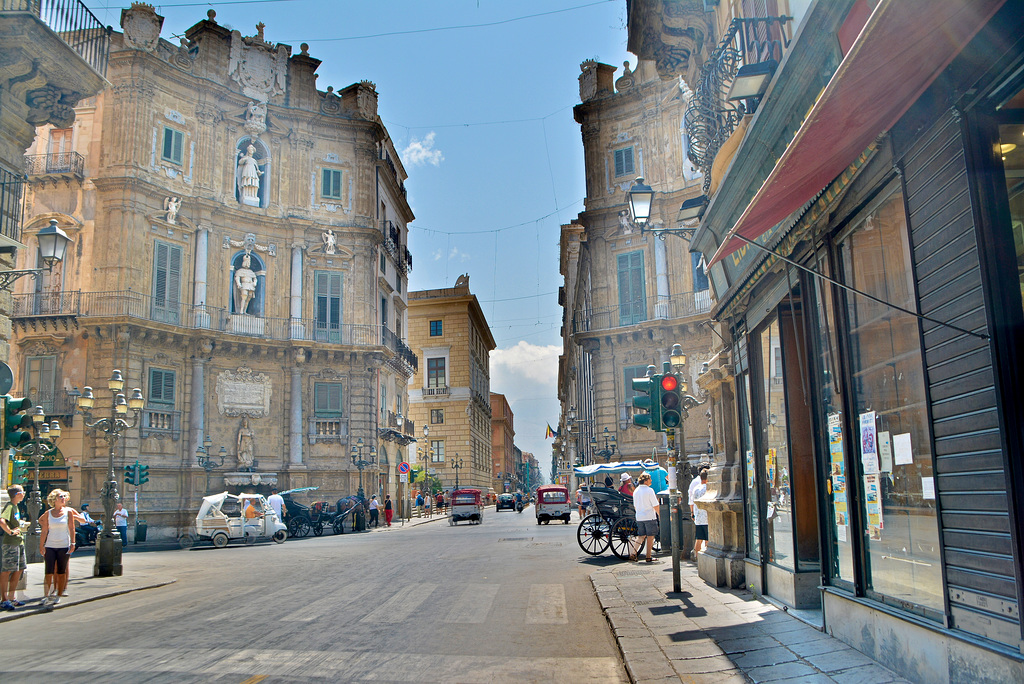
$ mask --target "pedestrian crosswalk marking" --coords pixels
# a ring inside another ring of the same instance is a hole
[[[500,584],[470,584],[464,590],[461,595],[449,611],[444,621],[446,623],[475,624],[481,624],[485,622],[500,588]]]
[[[327,615],[336,614],[340,605],[355,604],[365,595],[372,591],[373,587],[368,584],[353,584],[345,584],[337,590],[329,593],[316,602],[315,606],[303,606],[280,618],[284,622],[313,622]]]
[[[531,587],[526,616],[526,624],[567,624],[568,620],[564,587],[562,584],[535,584]]]
[[[379,605],[362,619],[363,622],[386,623],[399,623],[404,621],[424,603],[428,597],[439,585],[431,583],[418,583],[407,587]]]

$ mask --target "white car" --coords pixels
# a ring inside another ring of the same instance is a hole
[[[192,530],[179,538],[179,543],[182,548],[190,548],[197,540],[210,540],[216,548],[223,548],[232,540],[254,541],[259,537],[268,537],[277,543],[283,543],[287,538],[287,528],[261,494],[244,494],[234,495],[224,492],[204,497]],[[243,513],[249,501],[262,515],[246,521],[243,517]]]

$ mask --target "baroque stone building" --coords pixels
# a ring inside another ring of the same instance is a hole
[[[492,485],[492,418],[489,355],[496,345],[476,296],[470,292],[468,274],[458,277],[455,287],[411,292],[408,297],[409,340],[414,352],[422,361],[409,386],[410,416],[426,429],[418,438],[423,440],[417,456],[448,490],[455,486],[457,468],[459,486],[476,488],[486,493]]]
[[[68,465],[67,479],[45,483],[69,487],[77,503],[98,499],[108,464],[105,444],[83,433],[80,417],[72,417],[69,393],[88,385],[96,388],[98,408],[107,402],[106,379],[114,368],[122,369],[129,387],[141,386],[147,403],[139,425],[120,444],[114,469],[137,460],[150,466],[150,481],[142,489],[142,514],[156,530],[170,535],[189,522],[203,492],[316,486],[318,500],[355,493],[362,473],[368,494],[394,490],[396,456],[415,426],[402,419],[407,384],[418,362],[402,339],[406,326],[406,283],[412,260],[407,245],[407,223],[413,220],[404,189],[405,172],[376,110],[377,92],[366,80],[339,90],[316,88],[317,58],[266,39],[262,23],[251,37],[218,24],[212,11],[174,44],[159,38],[163,20],[150,6],[137,3],[121,14],[122,32],[112,34],[107,90],[79,105],[74,126],[41,128],[33,150],[24,239],[31,245],[38,230],[55,219],[75,241],[62,268],[35,284],[25,282],[13,303],[15,386],[70,426],[60,444]],[[352,464],[351,450],[358,440],[377,451],[376,463],[360,474]],[[195,456],[209,436],[214,457],[224,445],[226,460],[205,473]],[[20,265],[34,267],[27,249]]]
[[[693,387],[702,363],[710,357],[711,337],[704,325],[712,303],[702,263],[688,252],[688,242],[676,235],[658,234],[661,229],[675,227],[680,203],[700,193],[701,174],[686,159],[681,121],[691,94],[680,81],[660,81],[653,62],[641,61],[634,72],[627,63],[617,80],[612,66],[589,61],[581,64],[580,103],[573,109],[583,137],[587,193],[585,208],[576,221],[561,228],[560,269],[565,283],[558,294],[563,311],[563,353],[560,359],[558,384],[562,415],[558,441],[565,462],[585,463],[650,458],[657,448],[660,460],[665,461],[664,435],[632,426],[632,378],[646,376],[648,365],[655,365],[659,373],[674,344],[681,344],[689,359],[684,371]],[[626,193],[639,175],[657,192],[650,222],[644,231],[631,221]],[[684,452],[698,459],[708,450],[708,421],[699,408],[686,419]]]

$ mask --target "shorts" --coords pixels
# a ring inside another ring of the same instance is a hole
[[[645,537],[646,536],[657,536],[660,531],[658,519],[650,520],[637,521],[637,525],[638,529],[637,536]]]
[[[48,575],[55,574],[66,574],[68,570],[68,566],[70,555],[70,548],[57,548],[45,547],[44,564],[44,573]]]
[[[0,558],[0,572],[13,572],[26,570],[27,564],[27,558],[24,544],[2,544],[2,558]]]
[[[708,524],[702,525],[695,525],[695,536],[696,540],[708,540]]]

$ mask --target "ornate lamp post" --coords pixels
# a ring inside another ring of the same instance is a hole
[[[368,460],[363,458],[363,451],[366,446],[360,437],[352,448],[351,453],[352,464],[358,468],[359,472],[359,483],[358,496],[364,499],[363,475],[363,471],[366,466],[375,464],[377,453],[375,446],[369,445]]]
[[[42,505],[39,481],[40,463],[57,451],[55,440],[61,436],[61,426],[57,420],[47,423],[42,407],[37,406],[27,414],[31,417],[33,438],[22,445],[12,448],[25,460],[33,461],[34,467],[34,485],[27,505],[30,519],[30,525],[26,550],[28,562],[38,562],[42,560],[39,553],[39,537],[42,531],[38,520]]]
[[[458,473],[461,468],[463,468],[463,460],[460,458],[458,453],[456,451],[455,457],[452,462],[451,467],[455,472],[455,489],[459,489],[459,480]]]
[[[590,444],[596,455],[602,458],[609,463],[611,458],[615,454],[617,449],[616,436],[610,432],[608,427],[605,427],[602,434],[604,442],[604,449],[598,449],[599,443],[597,436],[592,437]]]
[[[94,576],[106,577],[122,575],[120,537],[113,522],[113,512],[119,496],[114,468],[114,454],[117,443],[126,431],[138,425],[140,413],[144,406],[144,399],[140,388],[133,389],[130,400],[123,394],[124,380],[120,370],[114,369],[107,383],[112,396],[109,415],[93,421],[92,413],[95,403],[92,387],[85,387],[77,400],[77,407],[84,417],[85,427],[93,434],[97,434],[108,443],[108,474],[102,490],[103,507],[103,530],[98,538],[94,567]],[[131,422],[126,419],[129,409],[134,413]]]
[[[227,452],[225,447],[221,446],[219,452],[219,462],[215,462],[214,458],[211,454],[212,444],[212,439],[207,434],[202,445],[197,448],[196,453],[196,457],[197,463],[206,471],[206,493],[209,494],[210,490],[210,475],[215,469],[224,465]]]

